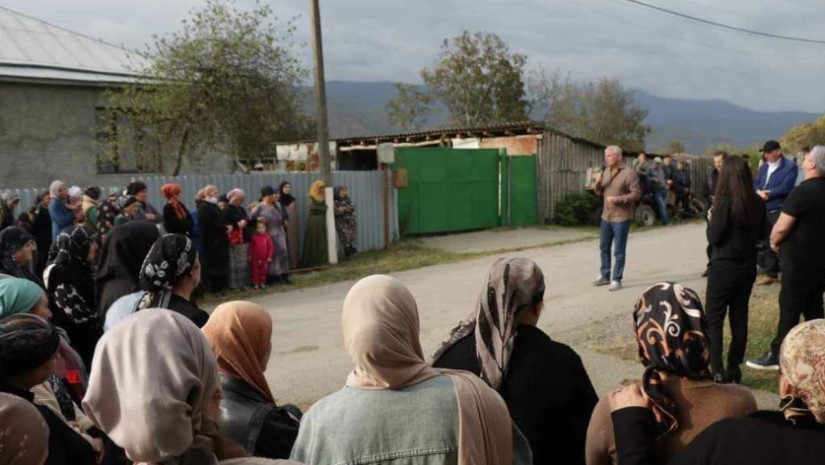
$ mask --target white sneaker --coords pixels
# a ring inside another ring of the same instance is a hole
[[[622,286],[621,281],[615,280],[614,280],[610,283],[609,290],[610,291],[614,291],[621,290]]]

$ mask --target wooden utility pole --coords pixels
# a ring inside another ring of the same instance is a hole
[[[319,0],[310,0],[312,12],[311,17],[313,28],[315,92],[317,116],[317,136],[320,164],[320,173],[322,179],[329,188],[332,184],[331,171],[331,159],[329,149],[328,123],[323,51]]]

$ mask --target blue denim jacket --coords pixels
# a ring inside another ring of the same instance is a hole
[[[291,455],[292,460],[315,465],[365,465],[378,463],[396,465],[456,465],[458,457],[458,438],[459,432],[457,402],[453,382],[447,376],[440,376],[400,390],[366,390],[347,387],[320,400],[302,418],[300,430]],[[513,424],[514,465],[532,465],[532,455],[527,441]]]

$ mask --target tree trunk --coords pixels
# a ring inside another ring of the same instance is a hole
[[[180,143],[173,170],[171,174],[173,176],[178,176],[182,167],[183,158],[187,148],[189,135],[190,133],[189,129],[185,129],[183,133]]]

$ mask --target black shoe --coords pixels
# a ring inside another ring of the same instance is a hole
[[[292,284],[291,280],[290,280],[288,275],[284,274],[283,276],[282,274],[282,281],[283,283],[288,285]]]
[[[705,278],[708,277],[709,273],[709,270],[707,269],[702,273],[701,277]]]
[[[746,361],[746,366],[750,368],[758,370],[775,371],[779,371],[779,363],[778,356],[774,355],[771,351],[768,351],[760,357],[756,359]]]
[[[741,369],[737,366],[733,367],[730,367],[726,370],[724,378],[724,382],[730,384],[741,384],[742,374]]]

